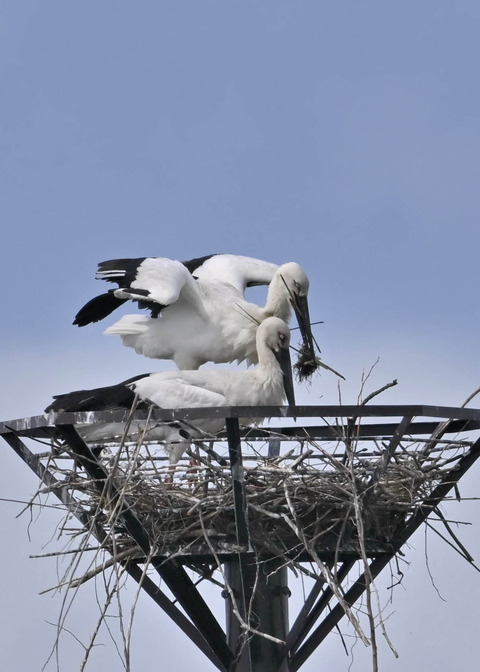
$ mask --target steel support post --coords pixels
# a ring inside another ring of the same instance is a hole
[[[233,488],[237,539],[238,546],[245,549],[225,563],[226,577],[229,590],[226,591],[226,619],[227,641],[231,650],[235,652],[236,660],[231,669],[235,672],[288,672],[284,646],[288,631],[288,579],[286,566],[279,567],[272,562],[262,562],[256,555],[250,543],[244,469],[238,419],[234,418],[227,418],[226,423]],[[266,637],[256,633],[265,633]]]
[[[225,562],[226,576],[231,592],[226,595],[226,624],[228,644],[232,650],[237,652],[237,661],[233,672],[289,672],[288,661],[283,644],[286,640],[288,632],[288,598],[290,593],[288,587],[288,571],[285,566],[275,569],[253,557],[241,566],[237,559]],[[241,594],[243,589],[248,597],[246,621],[252,630],[245,629],[239,621],[239,606],[237,599]],[[257,632],[266,634],[268,637],[263,636]]]

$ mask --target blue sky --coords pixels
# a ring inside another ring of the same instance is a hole
[[[164,364],[143,360],[102,333],[105,324],[79,329],[71,324],[78,307],[105,288],[93,278],[97,263],[108,258],[153,255],[182,259],[217,252],[245,254],[279,263],[296,260],[311,278],[310,309],[312,319],[325,321],[315,329],[325,361],[344,373],[343,402],[356,402],[361,376],[377,359],[371,390],[397,377],[400,385],[384,395],[384,402],[459,405],[480,383],[478,285],[480,141],[479,48],[480,8],[473,0],[389,3],[369,1],[318,2],[205,0],[165,2],[3,0],[0,9],[0,164],[3,292],[0,331],[2,379],[1,419],[39,415],[55,393],[114,382]],[[448,604],[441,602],[426,572],[422,535],[411,550],[412,567],[394,602],[395,615],[389,621],[401,659],[385,654],[385,669],[396,672],[435,665],[438,670],[473,666],[467,646],[478,618],[479,579],[473,570],[432,538],[429,561],[437,564],[435,579]],[[11,627],[0,634],[9,670],[40,669],[53,633],[43,619],[55,620],[59,598],[37,597],[38,591],[56,582],[47,560],[28,560],[53,533],[44,517],[28,544],[25,519],[15,520],[19,507],[2,502],[4,535],[11,535],[10,558],[3,559]],[[162,616],[151,632],[152,613],[138,631],[151,633],[141,648],[149,661],[168,654],[174,637],[187,665],[211,669]],[[27,499],[35,490],[35,482],[4,446],[1,496]],[[337,403],[337,380],[326,373],[296,395],[305,403]],[[349,660],[329,642],[303,669],[345,670]],[[466,503],[454,514],[475,524],[462,530],[473,556],[478,545],[478,505]],[[27,650],[15,638],[22,621],[33,639]],[[478,469],[466,479],[466,495],[476,493]],[[358,645],[353,670],[363,665]],[[82,619],[90,614],[86,599]],[[115,657],[108,642],[105,655]]]

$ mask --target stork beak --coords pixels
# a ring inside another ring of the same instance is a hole
[[[284,388],[289,407],[295,406],[294,386],[289,348],[282,348],[277,351],[274,351],[275,356],[282,370]]]
[[[298,323],[300,331],[302,335],[304,345],[310,354],[312,361],[316,360],[314,340],[311,328],[308,303],[307,296],[300,296],[296,294],[293,294],[292,299],[292,305],[294,309]]]

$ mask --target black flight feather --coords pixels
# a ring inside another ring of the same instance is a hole
[[[143,374],[131,378],[121,383],[115,385],[87,390],[79,390],[64,394],[58,395],[54,395],[54,400],[45,410],[46,414],[52,411],[57,412],[80,412],[110,410],[120,409],[124,408],[129,409],[131,408],[135,398],[135,394],[129,385],[140,379],[148,376],[150,374]],[[138,408],[148,408],[148,404],[140,400]]]
[[[125,303],[128,299],[122,299],[118,298],[114,295],[113,290],[109,291],[92,299],[83,306],[78,312],[75,317],[73,324],[80,327],[85,326],[88,324],[100,321],[109,315],[115,310]]]

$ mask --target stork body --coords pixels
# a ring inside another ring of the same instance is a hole
[[[114,260],[100,264],[97,278],[119,283],[119,288],[91,300],[78,313],[75,322],[81,326],[101,319],[129,299],[138,302],[141,307],[148,307],[153,315],[126,315],[107,329],[105,333],[119,335],[126,346],[147,357],[174,360],[180,369],[196,369],[206,362],[211,361],[216,363],[242,361],[252,364],[258,361],[255,344],[256,327],[269,316],[276,316],[289,324],[293,307],[296,314],[309,360],[316,361],[307,300],[309,280],[302,268],[295,261],[279,266],[260,260],[232,255],[214,255],[189,262],[180,262],[163,258],[149,258],[138,260]],[[247,286],[269,284],[266,305],[262,307],[246,300],[244,293]]]
[[[47,408],[45,412],[60,411],[70,412],[93,411],[118,408],[131,408],[136,395],[146,405],[152,404],[167,409],[238,406],[279,406],[287,399],[290,405],[294,405],[293,383],[289,351],[290,333],[287,325],[277,317],[268,317],[258,327],[256,338],[259,365],[254,369],[245,371],[232,370],[190,370],[161,372],[137,377],[115,386],[79,391],[54,397],[55,401]],[[195,427],[161,423],[148,427],[147,439],[165,441],[172,465],[178,461],[192,438],[199,438],[205,433],[212,435],[223,429],[225,422],[223,418],[206,418],[195,422]],[[112,432],[119,433],[120,427],[85,425],[79,429],[87,442],[112,440]],[[261,408],[255,418],[245,418],[241,422],[247,425],[261,420]],[[137,434],[146,427],[140,425],[133,429]]]

